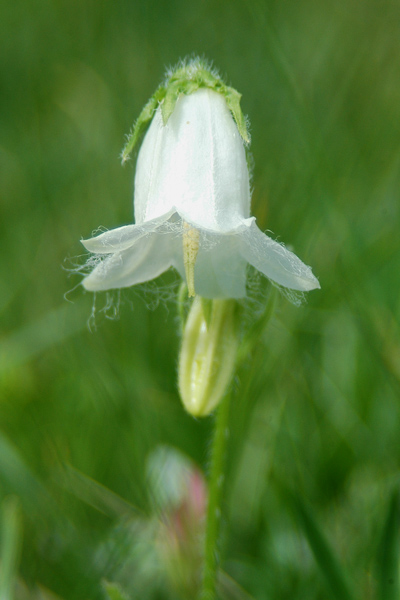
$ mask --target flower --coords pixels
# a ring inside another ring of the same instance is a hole
[[[296,290],[307,291],[320,287],[310,268],[289,250],[260,231],[250,213],[250,189],[248,168],[239,120],[232,106],[230,88],[195,86],[191,93],[179,93],[182,88],[177,88],[176,96],[166,122],[163,113],[168,95],[151,112],[152,120],[139,152],[136,170],[134,200],[135,224],[117,228],[82,242],[86,249],[102,258],[83,280],[83,285],[89,292],[126,287],[154,279],[172,266],[186,280],[190,297],[198,294],[206,298],[239,298],[246,295],[246,270],[248,262],[278,285]]]

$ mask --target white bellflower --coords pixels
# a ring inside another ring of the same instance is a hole
[[[240,298],[246,295],[246,269],[248,262],[274,282],[287,288],[304,291],[320,287],[310,268],[283,246],[261,232],[250,213],[250,193],[249,176],[243,139],[243,123],[233,109],[227,90],[232,89],[204,83],[188,93],[182,85],[175,93],[175,99],[168,108],[167,120],[164,113],[169,97],[154,102],[147,118],[152,120],[139,152],[136,169],[134,199],[135,224],[114,229],[82,242],[88,251],[103,256],[91,273],[84,278],[83,285],[89,292],[125,287],[152,280],[171,267],[175,268],[186,281],[190,297],[196,293],[206,298]]]

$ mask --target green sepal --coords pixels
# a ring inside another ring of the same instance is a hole
[[[248,144],[250,143],[250,137],[247,126],[246,120],[240,107],[241,94],[233,88],[229,87],[225,87],[224,91],[222,92],[224,96],[228,106],[233,116],[237,126],[240,134],[245,143]]]
[[[189,95],[201,88],[208,88],[223,95],[238,128],[239,133],[247,146],[251,142],[246,120],[240,107],[241,94],[233,88],[226,86],[216,73],[212,72],[206,62],[196,58],[182,64],[169,75],[164,85],[160,85],[148,101],[140,114],[127,138],[126,144],[121,155],[122,163],[125,163],[153,116],[156,109],[161,106],[162,119],[165,127],[175,107],[177,101],[182,94]]]
[[[168,79],[168,85],[179,80],[180,83],[192,83],[196,85],[195,89],[202,87],[214,88],[220,84],[224,85],[218,76],[212,73],[209,66],[206,62],[195,58],[179,67],[171,73]]]
[[[179,97],[184,91],[183,87],[181,82],[177,81],[167,86],[166,94],[163,102],[161,106],[161,112],[164,126],[165,126],[175,107],[177,101]]]
[[[129,156],[134,148],[149,122],[151,121],[159,104],[165,97],[167,91],[164,86],[159,86],[153,95],[148,101],[142,110],[131,131],[127,138],[126,144],[121,155],[123,165],[128,160]]]

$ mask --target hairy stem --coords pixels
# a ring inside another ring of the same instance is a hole
[[[205,538],[205,545],[202,586],[199,598],[202,600],[215,600],[219,566],[220,562],[219,544],[221,516],[221,505],[224,482],[225,451],[229,433],[228,424],[230,397],[228,392],[221,402],[216,416],[214,434],[212,448],[211,467],[209,477],[209,492]]]

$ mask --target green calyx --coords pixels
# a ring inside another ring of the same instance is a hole
[[[166,81],[158,87],[144,107],[127,138],[126,144],[121,155],[123,164],[127,161],[132,151],[154,115],[155,110],[161,105],[161,111],[164,125],[166,125],[175,107],[177,100],[182,94],[189,95],[201,88],[209,88],[223,95],[235,121],[242,139],[247,146],[251,142],[246,119],[240,107],[241,94],[224,83],[215,70],[211,69],[207,62],[198,58],[187,61],[183,61],[174,69],[167,74]]]

